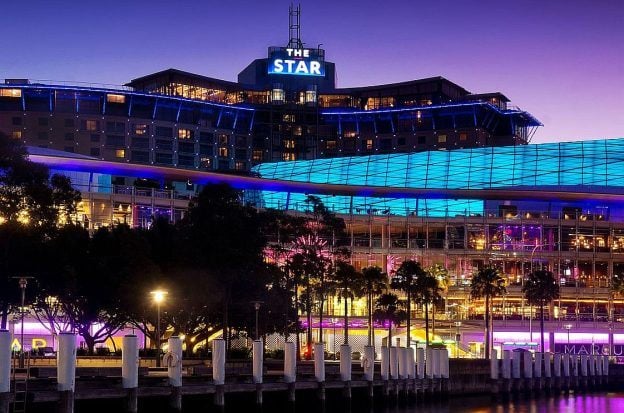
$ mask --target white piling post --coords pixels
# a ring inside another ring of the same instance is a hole
[[[584,354],[583,354],[581,355],[580,356],[580,368],[581,376],[583,377],[587,377],[588,373],[588,355]]]
[[[59,403],[59,411],[63,413],[70,413],[74,411],[74,396],[75,386],[76,364],[76,335],[71,333],[61,333],[58,337],[57,368],[57,387],[60,394]]]
[[[261,340],[254,340],[252,346],[252,363],[253,361],[252,376],[253,382],[260,385],[263,381],[263,344]]]
[[[364,352],[362,362],[363,367],[364,371],[364,377],[366,381],[373,381],[374,377],[375,350],[373,346],[364,346]]]
[[[340,372],[341,380],[346,382],[351,381],[352,373],[352,351],[351,346],[347,344],[340,345]]]
[[[173,387],[182,387],[182,340],[177,336],[171,336],[168,341],[168,351],[164,357],[165,361],[164,365],[167,366],[167,372],[169,385]]]
[[[10,389],[11,369],[11,333],[7,330],[0,330],[0,412],[7,413],[9,412]]]
[[[512,351],[512,378],[517,379],[521,378],[521,353],[517,351]]]
[[[562,354],[558,353],[555,353],[553,359],[553,373],[554,377],[559,378],[561,377],[561,368]]]
[[[426,354],[425,363],[425,373],[427,378],[433,378],[433,373],[434,367],[433,368],[434,359],[434,355],[433,357],[434,350],[433,348],[428,346],[425,350],[425,356]]]
[[[603,374],[606,376],[610,375],[609,374],[609,356],[604,356],[603,361]]]
[[[389,356],[390,364],[390,375],[391,379],[395,380],[399,378],[398,369],[398,349],[396,346],[392,346],[391,348],[390,346],[390,358]]]
[[[398,353],[399,369],[398,368],[399,374],[399,378],[402,379],[407,379],[409,375],[408,368],[408,357],[407,350],[409,349],[400,347],[397,349]]]
[[[314,349],[314,358],[315,378],[317,382],[325,382],[325,371],[324,348],[324,343],[314,343],[313,347]]]
[[[522,353],[523,355],[523,373],[524,378],[531,379],[533,376],[533,364],[532,353],[528,351]]]
[[[450,375],[449,356],[448,350],[445,348],[439,350],[440,358],[440,377],[444,379],[448,379]]]
[[[571,370],[571,374],[574,378],[579,376],[579,359],[578,355],[572,354],[570,356]]]
[[[382,380],[388,380],[390,372],[389,373],[390,367],[389,347],[381,347],[381,376]]]
[[[570,377],[570,353],[566,353],[562,355],[562,364],[563,376],[566,377]]]
[[[499,378],[499,361],[497,355],[497,350],[493,349],[491,354],[490,363],[490,375],[491,379],[496,380]]]
[[[122,384],[123,388],[127,389],[138,388],[138,374],[139,358],[138,339],[136,335],[125,335],[122,339]]]
[[[287,383],[294,383],[296,380],[296,364],[297,366],[296,357],[296,348],[294,342],[285,342],[284,349],[284,381]]]
[[[415,357],[414,350],[411,346],[407,348],[408,362],[408,377],[412,379],[416,379],[416,370]]]
[[[551,378],[552,375],[551,370],[552,372],[552,367],[551,363],[552,359],[552,353],[548,352],[543,353],[544,369],[544,377],[547,378]]]
[[[544,355],[542,352],[538,352],[536,353],[535,354],[534,363],[533,368],[534,366],[533,376],[536,378],[541,378],[542,376],[542,371],[543,359]]]
[[[603,364],[602,360],[604,356],[600,355],[597,355],[595,360],[596,368],[596,375],[598,376],[602,376],[603,374]]]
[[[426,366],[425,357],[425,350],[422,348],[418,348],[416,349],[417,371],[417,378],[420,379],[424,379],[425,375],[425,364]]]
[[[505,379],[510,379],[511,377],[511,359],[512,355],[510,350],[504,350],[503,352],[502,369],[502,377]]]
[[[596,355],[590,355],[588,359],[589,361],[589,375],[591,376],[595,376],[596,374]]]
[[[221,339],[216,339],[212,341],[212,371],[213,381],[215,385],[224,385],[225,379],[225,340]]]

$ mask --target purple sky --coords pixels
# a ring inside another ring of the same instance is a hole
[[[311,48],[323,43],[328,59],[337,65],[339,87],[389,83],[441,75],[473,92],[501,91],[516,105],[532,113],[545,124],[534,137],[534,142],[541,142],[624,136],[624,7],[621,0],[455,0],[418,1],[414,0],[302,0],[302,39]],[[5,0],[1,7],[3,17],[0,26],[0,78],[25,78],[122,84],[133,78],[171,67],[227,80],[235,80],[239,71],[255,58],[266,57],[267,46],[284,46],[288,39],[288,0],[171,1],[151,0],[62,1],[48,0]]]

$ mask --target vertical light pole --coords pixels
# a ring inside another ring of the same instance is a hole
[[[160,320],[161,304],[163,303],[166,296],[169,292],[162,290],[156,290],[149,293],[152,295],[153,300],[157,306],[157,323],[156,327],[157,331],[156,344],[157,349],[156,363],[156,367],[160,367],[160,348],[161,341]]]
[[[459,345],[461,337],[460,334],[460,328],[462,324],[462,322],[460,321],[455,321],[454,324],[456,328],[456,335],[455,339],[456,345],[456,358],[459,358]]]
[[[252,304],[254,305],[255,315],[255,340],[259,340],[259,310],[260,308],[263,303],[263,301],[253,301]]]
[[[567,331],[567,345],[568,347],[565,352],[567,353],[568,348],[569,350],[570,338],[570,330],[572,327],[572,325],[571,324],[567,324],[563,326]]]
[[[20,350],[21,348],[19,363],[20,368],[24,368],[24,357],[25,353],[24,336],[24,316],[25,310],[24,312],[25,302],[25,293],[28,282],[27,279],[23,277],[19,279],[19,285],[21,292],[21,305],[20,309],[21,323],[20,330],[21,328],[20,335]]]

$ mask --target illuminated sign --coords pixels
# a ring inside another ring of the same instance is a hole
[[[306,49],[284,48],[271,48],[269,52],[268,73],[273,74],[295,75],[302,76],[325,76],[325,66],[320,49]]]

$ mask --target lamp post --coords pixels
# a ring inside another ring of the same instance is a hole
[[[162,290],[156,290],[149,292],[152,296],[153,300],[157,306],[157,323],[156,327],[157,331],[156,344],[157,349],[156,363],[156,367],[160,367],[160,345],[161,341],[160,320],[161,304],[163,303],[166,296],[169,292]]]
[[[58,304],[58,297],[50,295],[46,297],[44,301],[49,308],[50,314],[51,316],[49,321],[51,325],[50,328],[52,335],[52,348],[54,348],[56,343],[54,343],[56,332],[57,334],[56,322],[55,318],[57,314]]]
[[[263,301],[253,301],[252,303],[254,307],[255,313],[255,340],[259,340],[259,310],[261,306],[263,303]]]
[[[567,331],[567,347],[565,353],[567,353],[569,349],[570,339],[570,330],[572,327],[572,325],[570,324],[565,324],[564,327]]]
[[[462,322],[460,321],[455,321],[454,324],[456,328],[456,335],[455,339],[456,345],[456,358],[459,358],[459,345],[461,337],[460,334],[460,328],[462,324]]]

